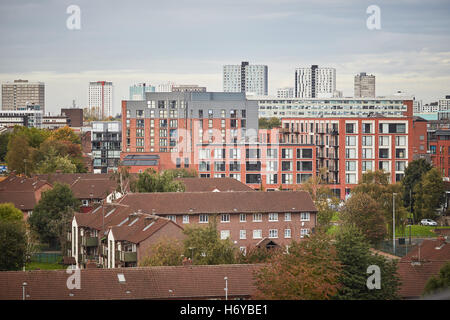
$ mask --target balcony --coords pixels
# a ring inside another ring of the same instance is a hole
[[[137,262],[137,252],[131,252],[119,251],[120,256],[119,259],[120,261],[125,262]]]
[[[94,247],[98,246],[98,238],[96,237],[82,237],[82,246],[89,247]]]

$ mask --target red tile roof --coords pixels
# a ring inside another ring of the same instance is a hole
[[[7,191],[5,192],[0,192],[0,203],[13,203],[16,208],[25,211],[29,211],[33,210],[35,206],[38,202],[36,198],[36,195],[34,191]]]
[[[184,183],[185,187],[185,192],[205,192],[217,190],[222,192],[229,191],[254,191],[254,189],[239,181],[235,179],[231,178],[179,178],[178,180]]]
[[[424,240],[422,244],[416,247],[407,255],[402,258],[398,263],[398,274],[402,283],[399,294],[404,298],[417,298],[421,296],[424,290],[426,283],[430,277],[438,274],[440,269],[446,262],[450,261],[450,243],[444,242],[441,240]]]
[[[165,267],[99,269],[80,269],[81,288],[69,290],[67,286],[68,278],[74,274],[69,274],[64,270],[47,270],[4,272],[0,272],[0,300],[22,300],[22,284],[26,281],[26,300],[76,300],[163,299],[198,299],[221,298],[225,296],[225,282],[224,277],[228,277],[228,297],[251,297],[255,292],[255,288],[253,274],[263,265],[254,265],[250,264],[240,265],[187,266]],[[118,274],[122,274],[126,282],[119,282]]]
[[[10,175],[5,179],[0,182],[0,193],[6,191],[19,191],[24,192],[22,191],[32,192],[36,191],[46,185],[51,186],[48,182],[40,180],[36,178],[28,178],[14,175]]]

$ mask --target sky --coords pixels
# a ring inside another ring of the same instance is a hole
[[[0,83],[21,79],[44,82],[46,86],[46,111],[56,114],[62,107],[71,107],[75,98],[77,107],[86,107],[89,81],[112,81],[114,85],[114,114],[120,111],[120,101],[129,99],[129,86],[141,82],[156,84],[172,81],[178,84],[195,84],[207,87],[208,91],[222,91],[222,69],[224,64],[238,64],[242,61],[267,65],[269,70],[269,94],[276,94],[276,88],[294,85],[294,71],[296,67],[307,67],[313,64],[336,68],[338,89],[346,96],[352,96],[354,76],[361,71],[376,75],[376,95],[390,95],[400,90],[428,103],[450,94],[450,1],[446,0],[369,0],[188,0],[131,0],[123,1],[109,0],[71,1],[61,0],[0,0]],[[369,29],[366,22],[372,13],[367,13],[367,8],[372,5],[380,7],[380,29]],[[80,29],[72,30],[66,27],[71,15],[66,8],[76,4],[80,9]]]

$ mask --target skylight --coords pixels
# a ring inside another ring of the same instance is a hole
[[[126,282],[124,275],[125,274],[120,273],[118,274],[117,275],[118,279],[120,283],[122,283]]]

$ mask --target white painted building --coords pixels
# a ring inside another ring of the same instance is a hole
[[[334,93],[336,90],[336,69],[328,67],[319,68],[317,64],[307,68],[295,68],[295,90],[294,95],[298,98],[332,98]]]
[[[277,97],[280,98],[293,98],[294,96],[294,88],[292,87],[284,87],[286,88],[281,88],[277,89]]]
[[[88,100],[89,98],[88,105],[89,109],[94,112],[99,119],[103,119],[110,116],[114,116],[113,111],[113,83],[105,81],[97,81],[95,82],[90,82],[89,85]]]
[[[248,94],[263,95],[268,95],[268,69],[267,65],[251,65],[247,62],[242,62],[241,65],[223,65],[223,92],[244,92]]]

